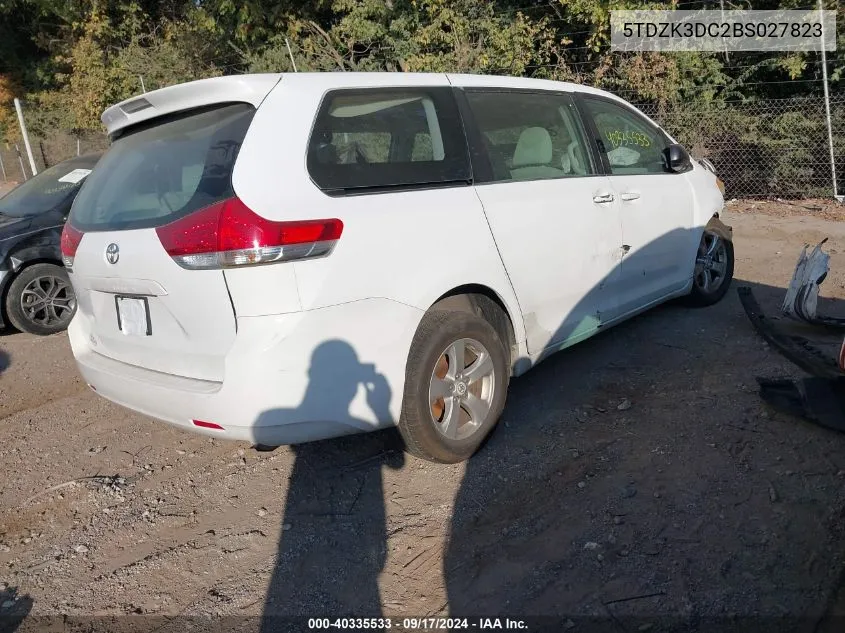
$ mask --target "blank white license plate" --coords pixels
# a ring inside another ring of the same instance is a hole
[[[115,299],[116,303],[118,326],[120,330],[124,335],[131,336],[148,336],[152,334],[149,312],[148,300],[146,298],[128,297],[123,297],[117,296]]]

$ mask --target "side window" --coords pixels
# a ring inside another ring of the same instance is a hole
[[[386,89],[340,90],[329,92],[320,107],[309,142],[307,164],[312,180],[323,190],[349,190],[414,186],[467,185],[472,181],[464,132],[450,88],[415,89]]]
[[[368,163],[386,163],[390,161],[390,154],[391,134],[387,132],[334,132],[331,143],[337,151],[337,161],[341,164],[348,164],[362,160]]]
[[[553,93],[531,93],[471,90],[466,92],[466,97],[491,163],[493,181],[516,181],[578,177],[594,173],[579,117],[569,95]]]
[[[664,135],[646,120],[631,110],[603,100],[584,98],[587,113],[592,119],[598,133],[598,145],[600,150],[606,154],[612,175],[649,174],[663,174],[667,172],[663,151],[667,145]]]

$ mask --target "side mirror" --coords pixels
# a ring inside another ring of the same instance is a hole
[[[681,173],[687,171],[692,168],[691,158],[683,146],[679,144],[674,144],[667,147],[663,152],[667,169],[672,172],[677,173]]]

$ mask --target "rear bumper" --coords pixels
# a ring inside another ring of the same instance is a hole
[[[90,342],[90,322],[79,312],[67,331],[80,373],[98,394],[118,404],[166,422],[210,436],[269,445],[292,444],[374,430],[394,425],[399,416],[404,385],[405,365],[412,338],[423,313],[417,309],[385,299],[369,299],[313,311],[279,315],[238,318],[238,335],[226,358],[224,381],[214,382],[164,374],[111,359],[99,354]],[[224,427],[220,430],[196,427],[192,420],[212,422]]]

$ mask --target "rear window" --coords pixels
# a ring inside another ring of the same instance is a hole
[[[155,120],[132,130],[117,139],[86,181],[73,204],[71,219],[73,226],[85,231],[105,231],[149,228],[165,224],[234,195],[231,182],[232,169],[255,110],[251,105],[241,103],[224,105]]]
[[[310,138],[307,162],[311,179],[322,189],[328,192],[418,186],[468,184],[471,175],[464,133],[451,90],[447,88],[415,89],[397,89],[341,90],[329,92],[322,103]]]

